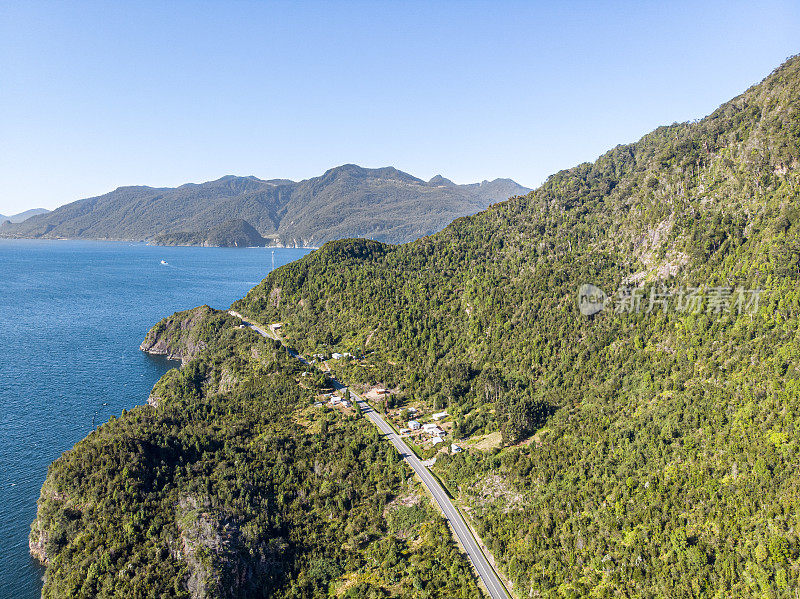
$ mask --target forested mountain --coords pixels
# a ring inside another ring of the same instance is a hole
[[[348,351],[368,359],[338,363],[336,373],[344,380],[393,388],[397,402],[447,407],[467,452],[439,457],[435,469],[462,501],[520,597],[792,597],[800,587],[800,475],[796,462],[800,419],[800,57],[793,57],[762,81],[700,121],[660,127],[637,142],[612,149],[595,161],[555,174],[533,192],[455,221],[438,234],[398,247],[365,240],[333,241],[297,262],[276,270],[233,307],[261,322],[281,321],[288,341],[305,351]],[[577,295],[580,285],[593,284],[596,313],[581,313]],[[499,433],[497,446],[470,443]]]
[[[155,386],[149,402],[103,425],[52,464],[42,490],[30,538],[31,552],[47,565],[43,597],[57,599],[69,597],[167,597],[199,599],[337,597],[356,599],[399,597],[478,599],[481,595],[466,559],[453,544],[445,524],[397,454],[357,412],[314,404],[317,391],[326,380],[288,355],[282,347],[257,335],[228,314],[203,307],[162,320],[148,335],[142,348],[187,359],[184,367],[169,371]]]
[[[244,221],[272,244],[291,246],[316,246],[330,240],[346,237],[367,237],[390,243],[406,242],[440,230],[455,218],[476,213],[493,203],[530,191],[507,178],[470,185],[456,185],[439,175],[426,182],[394,168],[367,169],[354,165],[345,165],[329,170],[322,176],[298,182],[283,179],[261,180],[254,177],[227,176],[212,182],[183,185],[177,188],[123,187],[104,195],[74,202],[20,224],[0,224],[0,237],[160,240],[173,245],[177,240],[206,242],[212,231],[232,220]]]

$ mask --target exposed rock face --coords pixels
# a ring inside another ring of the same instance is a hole
[[[41,564],[46,566],[49,562],[49,558],[47,553],[46,546],[48,539],[48,535],[41,522],[37,517],[32,526],[31,532],[29,536],[29,549],[31,556],[41,563]]]
[[[220,568],[233,557],[232,545],[234,536],[238,533],[238,528],[231,522],[226,522],[222,516],[211,509],[207,502],[203,503],[191,497],[182,499],[179,504],[177,520],[180,532],[181,559],[185,560],[188,566],[189,574],[186,584],[191,596],[196,599],[210,599],[223,596],[223,573]]]
[[[168,359],[181,360],[182,364],[188,363],[207,347],[206,342],[202,340],[197,330],[202,321],[211,316],[216,311],[205,305],[188,311],[177,313],[161,321],[148,332],[140,347],[141,350],[154,355],[165,355]]]
[[[193,599],[234,599],[257,580],[265,581],[282,569],[281,555],[289,546],[283,539],[278,538],[261,545],[255,555],[242,553],[239,546],[240,528],[235,519],[212,506],[209,498],[183,497],[177,507],[177,522],[180,535],[178,558],[186,562],[188,569],[186,587]]]
[[[47,549],[51,536],[48,529],[52,524],[52,514],[42,509],[42,500],[46,498],[51,501],[66,507],[65,512],[72,518],[79,517],[81,510],[75,505],[68,501],[65,495],[56,491],[47,478],[40,493],[36,518],[32,524],[29,536],[29,549],[31,556],[45,566],[49,564],[50,555]]]

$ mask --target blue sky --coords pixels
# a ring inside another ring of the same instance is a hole
[[[170,186],[213,179],[228,174],[304,179],[346,162],[372,167],[391,165],[426,179],[438,173],[462,183],[507,176],[533,187],[554,172],[594,158],[614,145],[635,140],[658,125],[702,117],[767,74],[788,56],[800,51],[800,2],[559,2],[168,2],[0,2],[0,176],[3,180],[0,213],[9,214],[34,206],[52,207],[131,184]]]

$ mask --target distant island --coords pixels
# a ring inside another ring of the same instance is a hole
[[[456,218],[474,214],[495,203],[531,191],[510,179],[498,179],[460,186],[438,174],[427,182],[392,167],[371,169],[349,164],[330,169],[321,176],[298,182],[286,179],[261,180],[255,177],[226,176],[214,181],[198,184],[186,184],[176,188],[122,187],[104,195],[76,201],[18,223],[5,221],[0,227],[0,238],[90,239],[141,241],[162,245],[317,247],[330,240],[353,237],[365,237],[388,243],[404,243],[439,231]]]
[[[231,219],[204,232],[184,232],[166,233],[158,235],[152,240],[153,245],[174,246],[236,247],[259,247],[267,245],[269,240],[261,236],[255,228],[246,221],[241,219]]]

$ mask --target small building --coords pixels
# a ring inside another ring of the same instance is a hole
[[[341,404],[344,407],[348,407],[350,406],[350,402],[347,400],[343,400],[342,399]]]
[[[414,420],[409,420],[411,421],[408,421],[407,425],[410,430],[418,430],[421,428],[420,423]]]
[[[434,436],[431,441],[433,446],[435,446],[443,442],[442,437]]]
[[[337,404],[342,402],[342,398],[337,395],[335,395],[331,398],[330,402],[333,404]]]
[[[269,328],[274,332],[276,332],[282,328],[283,324],[284,323],[279,322],[278,323],[274,323],[269,325]]]
[[[375,389],[375,392],[380,395],[384,395],[388,393],[388,390],[384,388],[379,388]]]
[[[416,414],[418,410],[414,407],[409,407],[407,408],[406,408],[408,413],[411,414]]]
[[[399,434],[402,435],[406,435],[411,431],[407,428],[403,428],[399,430]]]
[[[344,357],[344,355],[340,353],[335,352],[331,354],[332,359],[338,360]]]
[[[436,413],[431,416],[435,420],[440,420],[448,416],[448,413],[444,411]]]
[[[431,423],[426,423],[428,424],[423,425],[423,431],[427,433],[433,435],[440,436],[444,434],[444,431],[435,424]]]
[[[458,445],[454,443],[452,444],[451,445],[451,452],[452,454],[459,453],[463,451],[461,447]]]

